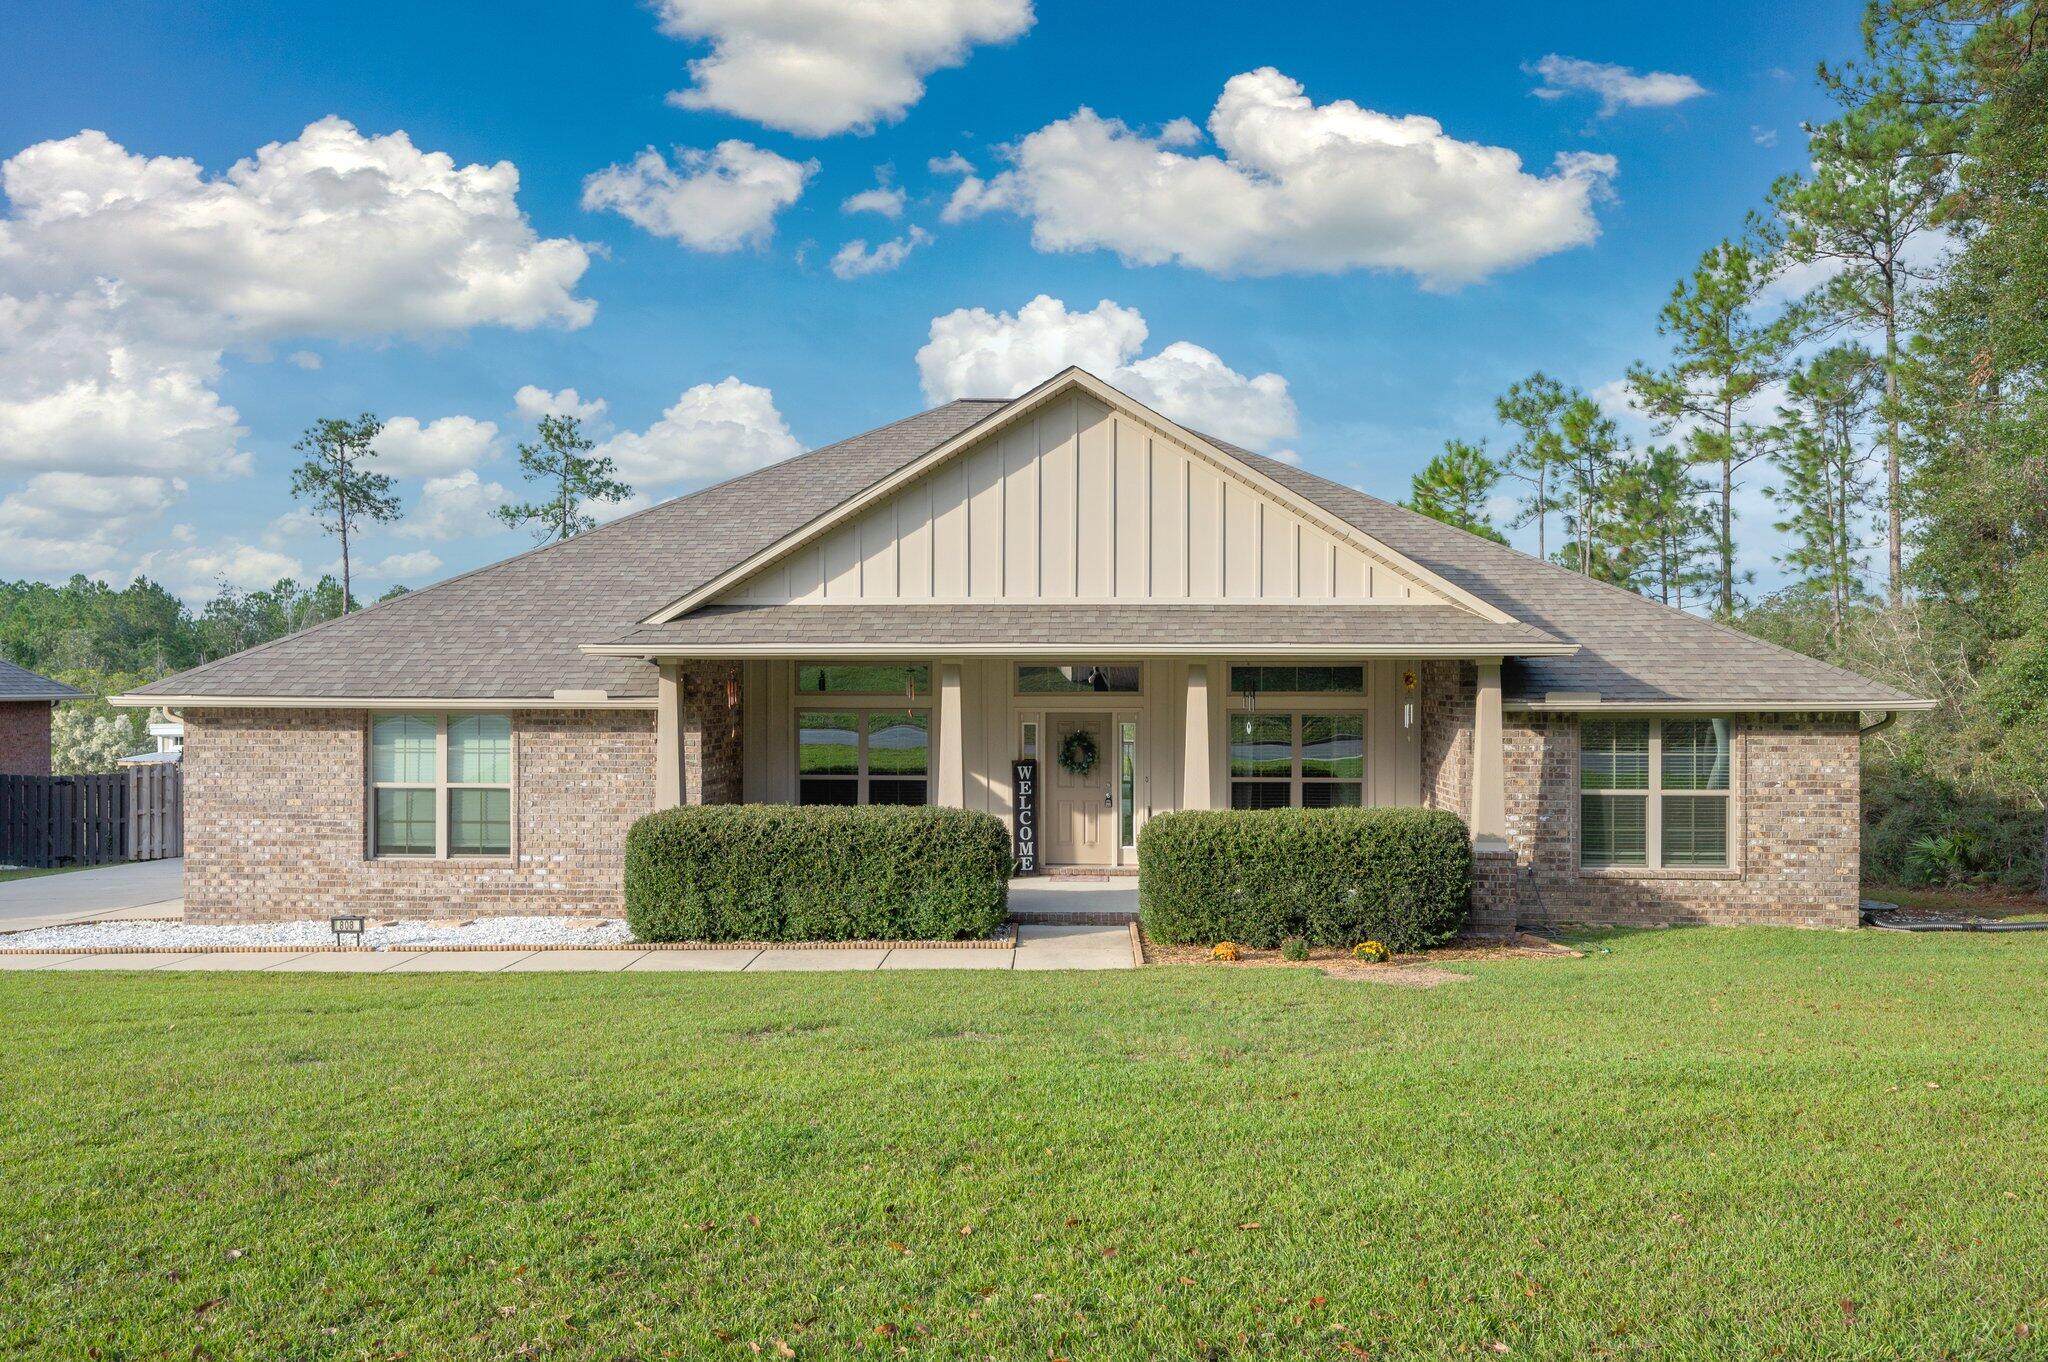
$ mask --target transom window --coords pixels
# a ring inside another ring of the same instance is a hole
[[[930,668],[924,664],[843,664],[799,663],[797,669],[797,689],[800,695],[807,694],[897,696],[909,698],[930,693]]]
[[[1233,665],[1230,670],[1231,693],[1235,695],[1262,694],[1339,694],[1362,695],[1364,691],[1364,670],[1362,666],[1287,666]]]
[[[1580,723],[1580,862],[1585,867],[1722,868],[1729,864],[1732,745],[1732,724],[1726,718],[1676,719],[1588,719]]]
[[[511,851],[512,742],[510,716],[485,714],[443,715],[378,715],[371,725],[371,851],[377,857],[508,856]]]
[[[1020,664],[1017,668],[1017,690],[1020,695],[1102,693],[1135,694],[1141,690],[1141,668],[1138,664],[1084,663],[1066,664]]]
[[[1364,713],[1331,713],[1241,712],[1230,715],[1231,808],[1237,809],[1358,807],[1362,805],[1364,758]]]
[[[921,805],[929,802],[930,720],[928,709],[831,709],[798,711],[799,803],[807,805]]]

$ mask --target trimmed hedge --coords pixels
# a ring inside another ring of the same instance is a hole
[[[986,936],[1005,922],[1011,858],[1010,836],[1001,820],[984,813],[928,807],[804,807],[767,805],[673,807],[637,819],[626,838],[624,881],[627,919],[640,941],[782,941],[888,939],[953,939]]]
[[[1318,945],[1346,947],[1371,938],[1399,951],[1441,944],[1457,934],[1468,912],[1472,877],[1469,835],[1462,821],[1447,812],[1408,808],[1174,812],[1153,817],[1140,832],[1138,844],[1140,916],[1147,933],[1164,944],[1198,944],[1226,940],[1270,948],[1288,936],[1301,936]]]

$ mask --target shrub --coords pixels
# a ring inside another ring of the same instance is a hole
[[[1365,962],[1384,963],[1391,960],[1392,954],[1384,943],[1374,940],[1369,940],[1357,944],[1352,951],[1353,959]]]
[[[637,819],[626,837],[624,881],[627,920],[642,941],[950,939],[988,935],[1005,921],[1011,857],[1009,834],[1000,820],[985,813],[926,807],[799,807],[768,804],[668,808]]]
[[[1862,861],[1864,879],[1873,883],[1910,885],[1980,883],[2015,889],[2031,889],[2041,884],[2043,844],[2041,810],[1981,791],[1965,791],[1933,775],[1872,762],[1864,771]]]
[[[1239,947],[1233,942],[1226,940],[1216,943],[1212,948],[1210,954],[1212,959],[1221,962],[1237,962],[1240,957]]]
[[[1472,859],[1467,830],[1453,814],[1421,809],[1368,808],[1362,809],[1174,812],[1153,817],[1139,834],[1140,914],[1146,931],[1163,944],[1229,940],[1267,948],[1294,934],[1320,945],[1343,947],[1370,937],[1399,951],[1441,944],[1457,934],[1469,907]]]
[[[1281,941],[1280,950],[1283,959],[1292,962],[1306,961],[1309,957],[1310,951],[1309,943],[1301,936],[1290,936]]]

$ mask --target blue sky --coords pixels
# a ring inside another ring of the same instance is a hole
[[[666,0],[664,5],[438,5],[63,4],[13,15],[13,76],[0,90],[0,157],[8,160],[0,246],[0,516],[0,576],[152,575],[190,596],[328,566],[334,550],[290,512],[291,443],[313,418],[368,410],[401,422],[389,454],[411,520],[372,535],[357,557],[370,595],[395,578],[414,586],[510,554],[531,541],[481,518],[495,487],[520,495],[514,449],[537,412],[577,402],[648,500],[874,426],[960,388],[1019,387],[1054,358],[1112,366],[1173,414],[1393,499],[1446,438],[1492,435],[1491,398],[1536,367],[1592,389],[1661,354],[1653,319],[1674,281],[1802,158],[1798,121],[1826,115],[1812,65],[1853,49],[1857,5],[1390,7],[1178,5],[1170,27],[1146,7],[993,0],[904,0],[899,30],[835,31],[845,7],[814,0]],[[1424,164],[1346,172],[1317,137],[1418,140]],[[853,240],[907,244],[901,263],[842,279],[833,260]],[[1748,563],[1768,584],[1771,537],[1752,492]],[[1627,69],[1571,75],[1547,82],[1531,68],[1550,55]],[[841,205],[882,186],[902,193],[897,217]],[[586,181],[611,167],[612,205],[586,207]],[[229,168],[275,142],[267,169],[234,181]],[[1165,159],[1171,173],[1135,186],[1127,167]],[[821,73],[798,99],[783,61]]]

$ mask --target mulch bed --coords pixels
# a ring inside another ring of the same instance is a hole
[[[1973,887],[1943,888],[1912,888],[1866,885],[1863,891],[1864,900],[1897,904],[1897,911],[1889,916],[1896,921],[1954,922],[1991,921],[2048,914],[2048,897],[2015,890]]]
[[[1451,963],[1518,958],[1581,958],[1583,953],[1526,933],[1511,939],[1488,937],[1462,937],[1445,946],[1422,952],[1398,954],[1388,963],[1357,962],[1347,950],[1333,947],[1311,947],[1307,961],[1286,961],[1277,949],[1258,949],[1240,946],[1238,961],[1215,961],[1206,945],[1167,945],[1155,942],[1139,930],[1143,961],[1147,965],[1201,965],[1219,969],[1266,968],[1315,969],[1334,979],[1428,989],[1446,983],[1470,981],[1471,976],[1440,967]]]

